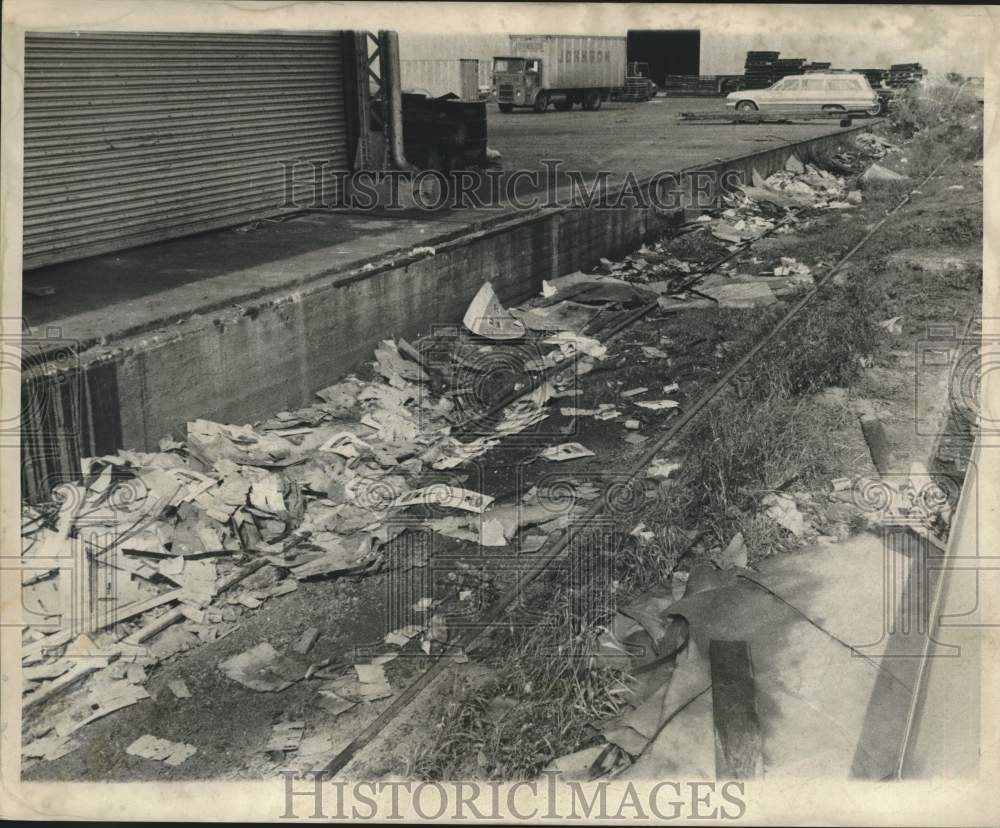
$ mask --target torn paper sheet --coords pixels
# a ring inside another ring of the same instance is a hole
[[[507,340],[523,337],[525,332],[525,324],[514,318],[501,304],[490,283],[485,282],[468,307],[463,320],[465,327],[475,334],[494,340]]]
[[[393,506],[400,507],[406,507],[418,504],[422,504],[452,508],[478,513],[482,513],[493,501],[493,497],[458,487],[445,484],[436,484],[424,488],[405,493],[393,501]]]
[[[560,462],[573,460],[595,456],[595,453],[581,444],[577,443],[567,443],[548,447],[541,452],[540,457],[547,460],[555,462]]]
[[[162,761],[169,766],[177,766],[181,764],[197,752],[197,748],[189,744],[172,742],[149,734],[145,734],[134,741],[126,749],[126,753],[132,755],[156,761]]]
[[[231,679],[251,689],[261,692],[276,692],[285,689],[305,676],[305,666],[296,660],[281,655],[267,642],[262,642],[249,650],[231,657],[218,665],[220,670]]]
[[[646,401],[636,401],[634,404],[640,407],[651,410],[661,410],[680,407],[677,401],[666,399],[660,399],[662,400]]]

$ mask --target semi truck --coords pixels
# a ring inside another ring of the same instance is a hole
[[[551,103],[559,111],[567,111],[577,104],[590,111],[599,109],[602,103],[623,90],[626,73],[626,37],[608,36],[531,35],[510,35],[510,49],[508,55],[493,57],[493,86],[500,112],[509,113],[516,107],[529,107],[540,113],[545,112]]]

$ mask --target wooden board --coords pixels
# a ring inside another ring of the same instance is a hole
[[[763,776],[762,739],[758,714],[749,643],[745,641],[711,640],[709,651],[711,672],[716,764],[716,776],[721,779],[757,779]]]

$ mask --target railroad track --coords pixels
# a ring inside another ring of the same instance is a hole
[[[845,254],[814,282],[814,286],[789,308],[763,337],[690,405],[663,435],[656,439],[626,471],[628,485],[632,484],[664,449],[671,445],[707,406],[817,297],[824,286],[863,248],[878,234],[886,223],[911,200],[912,190],[920,190],[950,159],[946,157],[898,202]],[[534,555],[534,566],[523,573],[486,613],[476,628],[453,642],[454,646],[468,649],[500,620],[508,608],[523,594],[525,589],[564,553],[576,536],[580,526],[586,526],[605,509],[606,497],[597,497],[572,527],[556,539],[548,542]],[[413,682],[373,721],[319,771],[317,778],[331,779],[340,773],[362,749],[368,746],[453,663],[449,656],[434,656],[430,667]],[[530,388],[520,390],[511,398],[505,397],[483,412],[459,425],[455,432],[461,433],[536,388],[550,376],[550,372],[540,372],[532,381]],[[610,342],[656,307],[657,302],[650,302],[617,321],[604,331],[604,343]],[[699,275],[702,279],[723,263],[752,247],[753,240],[704,269]],[[565,370],[565,364],[559,364],[559,370]]]

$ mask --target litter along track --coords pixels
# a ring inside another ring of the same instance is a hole
[[[654,459],[682,433],[694,420],[737,376],[751,362],[815,299],[821,290],[882,228],[894,215],[911,201],[911,194],[932,179],[950,159],[945,157],[845,254],[822,275],[808,292],[792,306],[759,341],[691,404],[664,434],[657,439],[626,472],[627,482],[632,483]],[[467,650],[502,618],[505,612],[544,571],[563,554],[575,537],[579,526],[585,526],[604,510],[606,498],[598,497],[581,515],[579,521],[555,541],[546,543],[538,553],[533,566],[519,577],[513,586],[496,601],[472,632],[455,640],[453,645]],[[371,745],[393,721],[417,699],[452,663],[451,657],[438,655],[427,670],[412,683],[370,724],[319,771],[323,778],[332,778],[341,772],[361,750]],[[654,309],[657,303],[653,302],[638,309],[612,325],[604,341],[609,342]],[[725,261],[747,250],[752,242],[705,269],[698,276],[705,276]],[[505,398],[475,419],[479,421],[510,403]],[[544,375],[536,379],[537,385],[544,381]],[[462,426],[473,425],[471,420]]]

